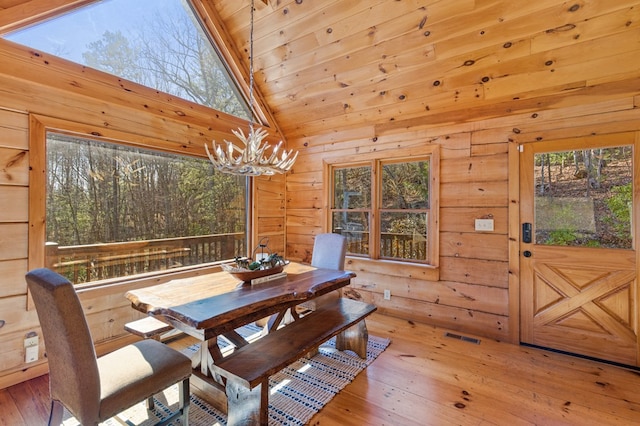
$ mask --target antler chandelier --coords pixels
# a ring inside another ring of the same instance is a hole
[[[250,110],[249,134],[246,137],[242,129],[232,130],[233,134],[244,144],[244,148],[240,148],[231,142],[224,140],[226,147],[212,140],[212,152],[205,143],[205,150],[215,168],[224,173],[253,176],[264,175],[273,175],[277,173],[284,173],[290,170],[296,160],[298,153],[293,154],[293,150],[279,152],[284,142],[280,141],[275,147],[263,140],[269,135],[264,128],[254,129],[253,114]],[[254,103],[253,87],[254,83],[253,59],[254,5],[254,0],[251,3],[250,34],[250,41],[249,98],[249,105],[251,110]]]

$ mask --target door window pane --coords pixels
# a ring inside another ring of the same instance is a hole
[[[632,245],[631,222],[633,201],[632,196],[633,148],[628,146],[535,154],[535,244],[631,249]]]

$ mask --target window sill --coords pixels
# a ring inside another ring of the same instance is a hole
[[[419,264],[414,263],[388,260],[372,259],[346,256],[345,269],[350,270],[356,273],[359,271],[365,271],[372,273],[430,281],[439,281],[439,267],[433,265]]]
[[[135,275],[119,277],[110,279],[83,283],[75,285],[78,294],[91,293],[102,291],[112,292],[115,290],[120,292],[123,287],[130,288],[137,288],[164,283],[171,280],[204,275],[221,271],[220,262],[190,266]]]

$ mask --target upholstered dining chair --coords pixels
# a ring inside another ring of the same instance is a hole
[[[343,235],[332,233],[325,233],[315,236],[314,245],[312,254],[311,265],[320,268],[340,270],[344,270],[347,243],[346,239]]]
[[[319,268],[339,270],[344,270],[347,242],[346,238],[342,235],[333,233],[322,233],[315,236],[311,262],[311,266]],[[340,297],[340,291],[333,291],[301,305],[304,308],[313,310],[323,304]]]
[[[84,426],[95,425],[146,399],[148,407],[152,407],[153,395],[175,384],[179,384],[179,407],[169,418],[157,424],[165,424],[179,417],[183,426],[188,424],[189,392],[189,378],[192,372],[190,359],[177,351],[155,340],[145,340],[131,344],[100,357],[96,356],[92,338],[80,301],[72,284],[64,277],[46,268],[39,268],[26,273],[26,280],[33,298],[42,329],[49,366],[51,408],[49,425],[61,425],[64,407]]]
[[[346,239],[343,235],[332,233],[325,233],[316,235],[314,243],[311,262],[311,266],[328,269],[344,270],[347,243]],[[335,291],[309,301],[302,303],[296,307],[294,312],[287,311],[282,323],[287,324],[293,320],[291,314],[302,314],[311,310],[315,310],[318,306],[340,297],[339,291]],[[273,315],[256,322],[258,326],[267,326],[268,331],[272,329],[278,315]]]

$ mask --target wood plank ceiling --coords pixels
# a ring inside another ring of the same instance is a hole
[[[438,125],[569,105],[572,101],[568,94],[589,96],[597,92],[615,93],[616,89],[638,84],[635,63],[624,59],[638,53],[638,32],[640,9],[636,1],[576,0],[572,1],[540,0],[535,2],[494,0],[271,0],[268,6],[257,3],[254,43],[256,80],[260,90],[286,138],[290,140],[325,133],[330,129],[345,131],[373,123],[380,129],[430,124]],[[231,37],[241,51],[248,51],[248,0],[205,0],[215,6]]]
[[[256,84],[286,139],[298,139],[336,129],[346,131],[374,123],[379,130],[424,125],[440,125],[505,115],[511,113],[570,105],[577,95],[589,96],[637,85],[635,63],[624,58],[638,54],[638,32],[640,9],[637,0],[539,0],[535,2],[504,0],[305,0],[257,0],[256,5],[254,47]],[[249,10],[250,0],[197,0],[215,9],[233,49],[244,61],[243,68],[248,70]],[[0,30],[69,6],[88,2],[84,0],[0,0]]]

